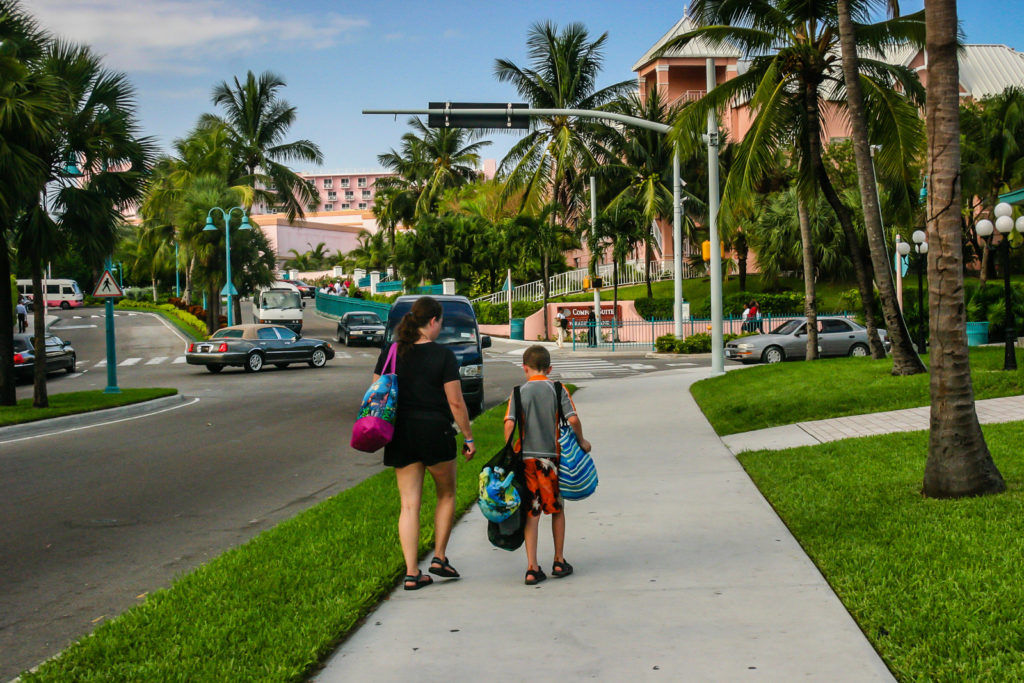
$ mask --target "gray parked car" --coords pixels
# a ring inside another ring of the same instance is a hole
[[[806,355],[806,318],[795,318],[781,324],[769,333],[742,337],[728,342],[725,347],[725,357],[745,363],[776,363],[786,360],[803,359]],[[833,318],[819,317],[818,322],[818,347],[820,356],[866,356],[870,355],[866,328],[846,318]],[[889,343],[884,330],[879,330],[879,334],[888,351]]]

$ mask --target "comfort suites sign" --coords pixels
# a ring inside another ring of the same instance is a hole
[[[587,321],[588,316],[593,309],[593,306],[566,305],[568,306],[557,306],[555,316],[558,311],[562,311],[571,324],[574,322],[583,323]],[[622,321],[622,313],[621,306],[614,307],[610,304],[605,305],[601,304],[601,322],[613,322],[613,310],[617,321]]]

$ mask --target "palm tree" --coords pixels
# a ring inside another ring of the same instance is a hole
[[[1024,88],[1012,87],[996,95],[978,102],[962,104],[960,118],[962,133],[962,187],[963,197],[962,220],[965,234],[981,262],[980,285],[984,286],[990,270],[990,251],[976,234],[975,223],[982,215],[981,208],[996,205],[998,195],[1021,186],[1024,182],[1024,94]]]
[[[15,233],[20,257],[29,262],[37,301],[42,301],[42,274],[44,260],[72,245],[91,264],[98,266],[107,255],[113,253],[123,221],[121,213],[141,197],[144,180],[153,157],[153,146],[150,140],[138,137],[133,90],[124,74],[104,70],[101,59],[87,47],[58,40],[49,43],[39,68],[59,82],[65,100],[55,128],[59,132],[51,137],[44,156],[50,168],[46,179],[37,189],[37,199],[25,207],[16,225]],[[44,335],[35,335],[34,407],[47,407]],[[45,329],[45,306],[35,306],[35,330]]]
[[[836,10],[831,3],[796,3],[774,0],[753,4],[722,0],[694,0],[690,8],[698,27],[668,42],[662,50],[680,47],[697,38],[736,44],[750,61],[750,70],[717,86],[697,102],[685,107],[675,126],[675,134],[685,146],[700,146],[697,134],[703,129],[709,108],[723,108],[733,101],[746,101],[753,116],[751,128],[739,146],[723,195],[723,204],[739,200],[771,164],[778,149],[795,140],[802,200],[809,207],[819,188],[839,220],[852,255],[873,353],[878,358],[886,353],[878,337],[872,283],[850,211],[837,194],[822,161],[821,124],[825,99],[838,108],[845,97],[842,73],[836,65],[838,42]],[[893,86],[897,84],[907,93],[919,95],[921,86],[912,71],[877,60],[861,60],[861,77],[876,84],[865,91],[866,103],[875,112],[873,133],[887,135],[886,148],[901,149],[914,134],[900,108],[882,106],[880,98],[897,99]],[[892,44],[919,41],[923,20],[920,13],[883,22],[858,26],[858,41],[878,53]]]
[[[612,251],[613,279],[613,312],[618,310],[618,296],[619,270],[625,263],[626,257],[636,249],[638,245],[647,243],[650,231],[646,213],[641,203],[620,201],[609,205],[597,218],[596,226],[587,226],[587,245],[591,254],[592,266],[595,270],[600,256],[610,246]],[[617,341],[618,335],[617,324],[612,330]]]
[[[582,180],[588,169],[597,168],[601,157],[600,140],[605,127],[582,119],[560,115],[534,119],[529,133],[512,147],[501,163],[499,172],[506,176],[508,192],[522,191],[521,206],[537,213],[544,204],[553,202],[559,206],[563,225],[573,225],[582,210]],[[531,67],[523,68],[506,59],[496,60],[494,71],[499,81],[511,83],[519,94],[535,108],[596,110],[605,107],[616,97],[635,87],[635,81],[627,80],[599,89],[596,85],[602,64],[607,32],[592,41],[585,27],[578,23],[569,24],[561,32],[550,22],[533,24],[526,39]]]
[[[926,114],[928,134],[928,184],[927,209],[931,360],[931,406],[928,456],[924,474],[923,493],[930,497],[952,498],[1002,492],[1006,485],[990,454],[976,414],[966,339],[962,264],[963,254],[959,215],[960,204],[960,162],[958,32],[956,0],[926,0],[928,92]]]
[[[564,259],[564,251],[577,243],[574,233],[554,219],[563,208],[555,202],[547,202],[537,212],[523,211],[514,219],[512,225],[517,234],[516,241],[519,245],[522,259],[538,259],[541,264],[543,308],[546,312],[550,293],[549,280],[552,259]],[[546,340],[550,337],[548,316],[544,315],[544,331]]]
[[[12,278],[10,257],[12,246],[10,240],[14,221],[24,206],[36,200],[39,188],[45,183],[49,168],[45,159],[45,151],[55,131],[57,115],[63,103],[58,82],[48,73],[39,68],[49,37],[23,9],[17,0],[0,0],[0,101],[0,283],[4,283],[0,288],[0,405],[16,405],[16,393],[13,360],[13,294],[6,284]]]
[[[320,196],[312,183],[303,179],[283,162],[298,161],[322,164],[323,157],[318,146],[309,140],[285,142],[284,137],[296,118],[296,109],[278,97],[277,91],[286,86],[284,79],[268,70],[257,77],[249,70],[243,84],[235,77],[232,85],[222,82],[213,89],[212,98],[213,104],[223,106],[226,116],[222,118],[209,114],[203,115],[201,122],[224,123],[228,128],[238,169],[232,171],[231,184],[247,185],[255,189],[255,201],[268,205],[284,206],[289,220],[305,215],[305,209],[317,205]]]
[[[904,318],[898,305],[881,218],[879,197],[876,188],[872,163],[866,110],[859,72],[859,58],[852,6],[858,0],[837,0],[837,16],[841,47],[843,76],[847,94],[847,100],[862,209],[875,282],[879,289],[882,309],[892,346],[893,364],[892,375],[909,375],[927,371],[924,364],[915,351]],[[888,0],[889,13],[894,15],[899,13],[898,0]],[[917,119],[916,112],[908,112],[904,114]],[[857,7],[862,12],[867,8]]]

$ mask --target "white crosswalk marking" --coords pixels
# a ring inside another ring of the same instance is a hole
[[[143,359],[139,358],[128,358],[121,362],[118,366],[132,366],[137,364]]]
[[[176,357],[173,361],[173,364],[181,364],[186,362],[186,357],[184,356],[178,356],[180,357]]]
[[[99,361],[98,361],[94,367],[98,368],[106,365],[106,360],[104,359]]]
[[[147,361],[144,365],[155,365],[163,363],[168,357],[156,357]]]

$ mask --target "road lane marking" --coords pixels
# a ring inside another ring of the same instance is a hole
[[[121,362],[118,366],[130,366],[135,365],[141,361],[141,358],[128,358]]]
[[[94,367],[99,368],[97,367],[102,367],[106,365],[106,360],[104,359],[99,361],[98,361]]]
[[[50,436],[60,435],[66,433],[133,420],[150,416],[192,405],[200,401],[200,397],[193,397],[192,399],[167,408],[139,415],[89,425],[85,425],[47,433],[0,441],[0,445]]]
[[[144,365],[155,365],[163,363],[168,357],[156,357],[147,361]]]
[[[178,364],[185,363],[186,361],[186,357],[184,356],[178,356],[180,357],[176,357],[173,361],[174,364]]]
[[[51,326],[51,329],[58,330],[82,329],[91,328],[95,328],[98,326],[94,324],[74,325],[67,325],[60,324]]]

